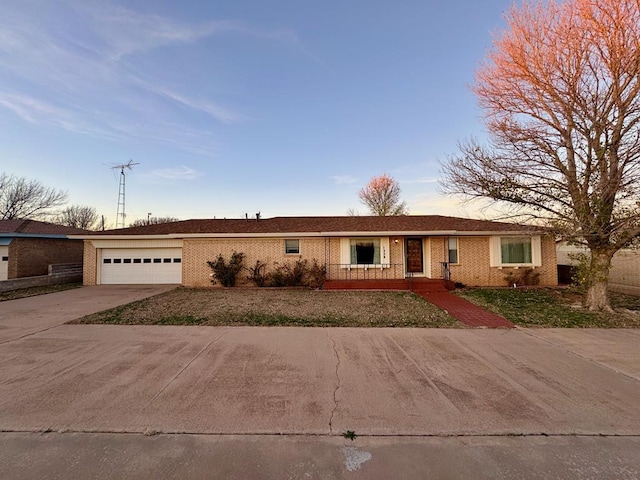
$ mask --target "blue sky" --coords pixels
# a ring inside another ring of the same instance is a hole
[[[477,67],[491,43],[491,35],[501,27],[503,12],[513,3],[508,0],[403,0],[399,2],[376,0],[291,0],[175,1],[3,0],[0,4],[0,171],[40,180],[43,184],[68,191],[70,203],[94,206],[113,225],[118,201],[118,176],[109,166],[133,161],[139,163],[127,176],[126,206],[128,223],[147,214],[185,218],[238,217],[260,211],[266,217],[281,215],[343,215],[350,208],[366,213],[356,193],[373,176],[387,173],[399,181],[411,213],[482,216],[473,206],[460,206],[458,200],[441,196],[438,190],[439,162],[456,151],[459,139],[484,136],[481,115],[469,87]]]

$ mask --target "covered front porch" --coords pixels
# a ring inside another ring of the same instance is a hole
[[[450,265],[452,261],[457,262],[457,238],[408,236],[407,237],[365,238],[344,238],[340,240],[340,262],[332,262],[335,256],[326,263],[328,281],[377,283],[390,286],[397,285],[406,286],[417,279],[451,280]]]

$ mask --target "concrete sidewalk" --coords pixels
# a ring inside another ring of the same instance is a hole
[[[338,437],[280,436],[143,435],[119,434],[0,434],[0,462],[3,478],[14,480],[48,479],[53,480],[126,478],[131,480],[168,479],[311,480],[327,479],[408,480],[416,479],[529,480],[637,480],[640,476],[640,438],[618,437],[361,437],[352,442]]]
[[[89,314],[101,311],[148,297],[173,289],[176,285],[102,285],[84,287],[53,293],[0,302],[0,344],[62,324]]]

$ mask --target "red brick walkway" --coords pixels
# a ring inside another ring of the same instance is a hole
[[[361,289],[394,290],[410,290],[424,298],[431,303],[446,311],[450,315],[467,325],[475,327],[500,328],[513,328],[514,324],[503,317],[488,311],[458,296],[451,293],[447,290],[443,281],[422,279],[416,279],[412,281],[396,280],[378,281],[374,280],[368,281],[326,281],[324,288],[328,290]]]

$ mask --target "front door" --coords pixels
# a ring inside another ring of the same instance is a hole
[[[423,240],[420,238],[408,238],[406,241],[406,256],[407,260],[406,265],[406,269],[407,273],[424,273],[423,262]]]

